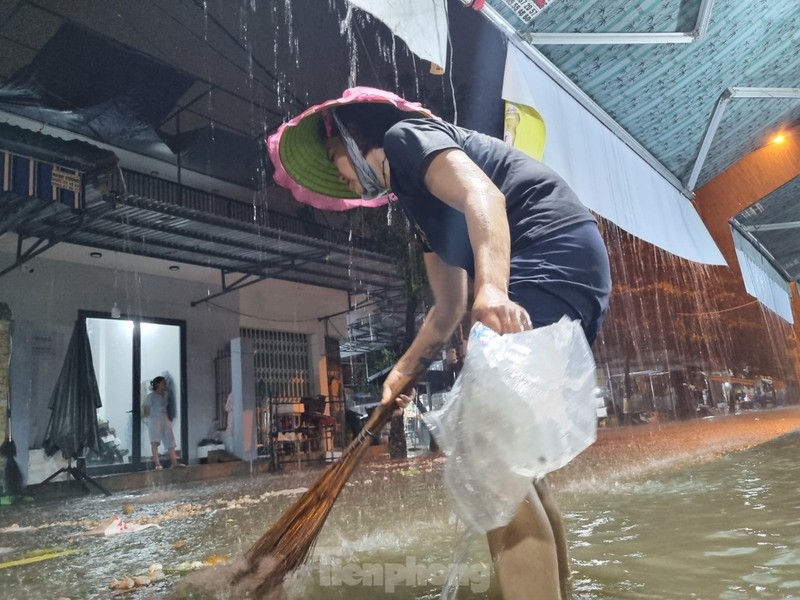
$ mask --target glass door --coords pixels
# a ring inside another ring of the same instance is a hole
[[[138,463],[139,458],[133,451],[137,446],[134,434],[138,435],[138,425],[134,427],[133,410],[131,392],[133,385],[133,356],[135,321],[126,319],[86,318],[86,327],[91,347],[93,364],[102,403],[97,413],[101,449],[99,453],[90,452],[87,456],[87,467],[92,468],[116,465],[122,467]]]
[[[180,457],[182,445],[181,425],[182,419],[180,401],[182,394],[181,326],[144,322],[141,323],[140,358],[142,387],[140,402],[144,402],[151,389],[149,384],[155,377],[164,376],[167,382],[167,396],[171,398],[170,404],[174,409],[172,423],[178,456]],[[140,454],[144,462],[150,461],[152,456],[147,419],[140,419],[141,432],[140,437]],[[163,440],[158,452],[163,456],[167,455],[166,440]]]
[[[147,421],[142,412],[141,407],[150,391],[150,382],[157,376],[166,377],[174,411],[172,423],[178,456],[184,453],[184,441],[186,436],[184,374],[185,323],[179,321],[147,320],[116,318],[83,312],[92,352],[92,359],[102,403],[96,414],[101,438],[100,452],[90,452],[87,456],[87,468],[96,473],[109,473],[141,469],[152,461],[152,456]],[[162,443],[159,452],[165,455],[168,450]]]

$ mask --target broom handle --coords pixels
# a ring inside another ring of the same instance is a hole
[[[247,552],[247,566],[232,578],[232,583],[236,584],[244,577],[255,572],[263,557],[275,555],[279,558],[278,567],[260,583],[255,592],[261,595],[268,591],[306,559],[336,499],[368,447],[364,442],[370,436],[377,433],[391,419],[392,413],[399,407],[394,401],[388,404],[380,404],[373,412],[362,429],[335,463],[329,466],[317,481]],[[418,378],[425,370],[416,373],[402,375],[391,387],[391,395],[395,399],[402,394],[410,392]]]
[[[404,375],[397,381],[392,390],[392,397],[396,400],[389,404],[385,404],[381,403],[371,414],[369,418],[359,433],[348,446],[342,456],[343,459],[351,454],[364,443],[365,439],[369,436],[375,437],[381,430],[391,419],[392,415],[397,408],[396,398],[401,395],[411,392],[415,383],[423,372]]]
[[[5,437],[7,441],[13,441],[13,435],[11,429],[11,414],[10,395],[11,393],[10,382],[7,390],[6,423],[6,435]]]

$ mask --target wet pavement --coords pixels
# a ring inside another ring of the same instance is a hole
[[[144,488],[107,497],[97,494],[18,504],[0,509],[0,563],[45,556],[40,562],[0,569],[0,586],[4,598],[114,598],[123,592],[111,590],[109,585],[126,577],[147,576],[152,565],[162,565],[165,577],[138,591],[125,592],[125,598],[149,597],[172,589],[177,581],[190,570],[239,556],[319,477],[318,469],[295,472],[230,477],[218,481],[170,483],[168,469]],[[552,488],[568,515],[570,532],[591,516],[586,498],[631,481],[640,481],[719,458],[763,443],[800,428],[800,407],[789,407],[685,422],[655,423],[599,431],[598,441],[569,465],[551,476]],[[363,464],[351,478],[324,529],[318,546],[353,556],[388,561],[396,554],[416,557],[421,562],[446,562],[458,528],[441,481],[442,456],[428,455],[403,461],[377,458]],[[372,597],[369,589],[321,589],[302,576],[290,585],[290,597]],[[159,526],[110,536],[99,535],[117,514],[129,526]],[[436,598],[436,586],[426,585],[398,598]],[[458,598],[494,598],[492,589],[471,593],[466,589]],[[486,567],[487,555],[479,549],[474,563]],[[610,599],[612,595],[584,596]]]

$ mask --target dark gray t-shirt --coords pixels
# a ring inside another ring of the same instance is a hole
[[[391,187],[405,212],[414,225],[427,251],[434,251],[448,264],[466,269],[470,276],[474,276],[474,260],[464,215],[433,196],[424,185],[424,168],[430,158],[439,151],[452,148],[461,149],[493,182],[505,196],[511,239],[512,257],[544,235],[571,225],[596,220],[562,178],[550,168],[497,139],[441,121],[430,119],[408,119],[395,124],[385,135],[384,148],[391,170]]]

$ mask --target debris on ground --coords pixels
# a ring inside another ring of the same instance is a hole
[[[0,569],[15,567],[44,561],[72,554],[79,552],[79,550],[58,548],[45,548],[29,552],[20,558],[10,561],[0,562]]]
[[[181,563],[174,568],[165,569],[165,572],[169,574],[185,574],[194,571],[200,570],[209,567],[227,563],[231,560],[229,556],[217,555],[209,555],[204,561],[190,561]]]
[[[121,519],[118,515],[114,515],[114,517],[88,530],[83,532],[83,535],[95,535],[110,536],[128,533],[134,533],[151,528],[159,528],[159,525],[152,523],[143,524],[127,523]]]
[[[164,570],[161,564],[151,564],[147,575],[143,575],[131,577],[126,574],[120,579],[113,579],[108,587],[113,590],[127,590],[139,587],[144,587],[165,578]]]

